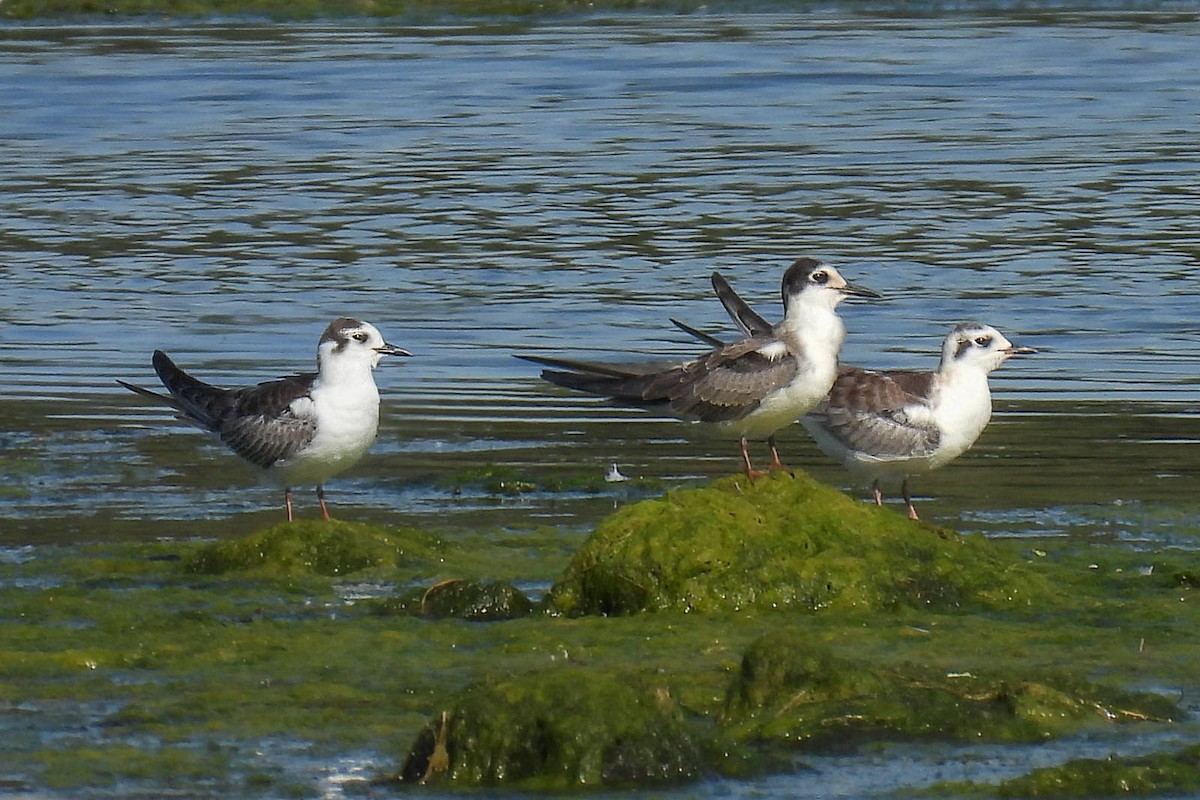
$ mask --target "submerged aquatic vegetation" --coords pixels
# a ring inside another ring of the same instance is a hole
[[[1119,721],[1168,721],[1182,715],[1174,702],[1157,695],[1125,692],[1055,675],[986,672],[947,674],[911,664],[879,666],[841,657],[800,629],[779,629],[759,638],[747,649],[738,674],[730,687],[723,718],[734,738],[790,744],[794,746],[844,748],[852,742],[894,738],[975,741],[1039,741],[1079,730],[1086,725]]]
[[[1001,797],[1120,797],[1166,795],[1193,796],[1200,791],[1200,744],[1174,752],[1131,758],[1085,759],[1073,760],[1059,766],[1035,770],[1031,774],[1001,783],[996,793]]]
[[[1106,758],[1072,759],[1060,765],[1036,769],[1027,774],[995,784],[948,782],[936,783],[922,794],[930,797],[1029,798],[1182,797],[1194,797],[1200,790],[1200,745],[1194,745],[1176,751],[1132,757],[1110,756]]]
[[[1174,717],[1170,702],[1120,690],[1149,681],[1193,690],[1199,649],[1188,557],[1154,555],[1155,570],[1141,569],[1148,554],[1045,545],[1038,555],[911,523],[888,510],[823,512],[817,499],[841,497],[798,476],[743,485],[737,480],[628,507],[607,520],[580,552],[650,519],[675,538],[656,544],[683,564],[716,563],[704,598],[748,584],[760,597],[773,592],[771,560],[799,570],[800,550],[857,581],[821,605],[747,602],[667,606],[656,613],[619,616],[530,614],[498,622],[463,624],[481,597],[524,612],[521,594],[505,583],[570,586],[580,572],[568,562],[578,534],[547,529],[438,536],[420,530],[319,522],[279,525],[220,543],[166,542],[34,549],[0,565],[0,712],[21,725],[0,727],[0,775],[29,790],[109,784],[152,794],[173,786],[172,769],[197,793],[214,796],[316,795],[314,773],[302,773],[286,753],[304,752],[307,764],[325,764],[349,752],[369,753],[378,772],[445,780],[455,788],[494,782],[523,787],[622,786],[794,767],[791,758],[807,749],[900,738],[1032,741],[1119,719]],[[391,613],[440,599],[464,601],[448,618]],[[713,529],[693,538],[678,530],[691,518]],[[664,577],[664,584],[704,583],[706,575]],[[1049,668],[1073,664],[1071,675]]]

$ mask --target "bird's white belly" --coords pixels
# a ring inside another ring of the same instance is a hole
[[[330,477],[352,466],[360,460],[376,439],[379,419],[379,399],[373,381],[368,388],[359,386],[353,390],[325,391],[313,390],[313,411],[317,418],[316,432],[310,443],[294,457],[277,465],[279,476],[287,485],[306,484],[321,484]]]
[[[721,427],[727,434],[736,437],[765,438],[796,421],[819,404],[832,387],[836,374],[836,360],[831,359],[815,364],[809,364],[807,369],[803,369],[790,384],[769,394],[756,409],[741,419],[721,423]]]
[[[842,449],[839,460],[848,468],[873,479],[890,478],[901,479],[909,475],[925,473],[942,467],[954,460],[971,448],[990,421],[991,405],[985,378],[983,383],[953,384],[936,398],[933,419],[940,432],[939,444],[932,452],[909,456],[897,456],[882,458],[862,451]],[[814,433],[819,445],[828,453],[822,438]]]

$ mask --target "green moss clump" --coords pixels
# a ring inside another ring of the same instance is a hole
[[[397,779],[411,783],[447,783],[468,786],[510,785],[515,788],[550,791],[586,787],[619,787],[677,782],[698,777],[706,760],[699,741],[664,688],[645,686],[641,681],[576,667],[567,667],[469,687],[448,713],[436,720],[418,737]]]
[[[1179,713],[1173,703],[1157,695],[1133,694],[1070,682],[967,674],[948,676],[913,667],[874,668],[868,664],[838,658],[806,634],[786,628],[760,637],[745,651],[740,670],[730,689],[723,718],[727,734],[733,739],[799,744],[814,748],[841,747],[863,741],[892,738],[931,738],[964,741],[1034,742],[1075,732],[1088,724],[1118,720],[1170,719]]]
[[[1058,766],[1035,770],[1028,775],[1003,782],[996,793],[1002,797],[1086,797],[1171,795],[1178,796],[1195,796],[1200,790],[1200,745],[1194,745],[1178,752],[1130,758],[1086,759],[1073,760]]]
[[[472,621],[497,621],[513,619],[529,615],[535,608],[527,596],[510,583],[500,581],[448,580],[427,587],[416,587],[396,597],[376,601],[375,606],[378,613],[388,615],[409,615],[432,619],[457,618]]]
[[[720,480],[705,488],[670,492],[662,498],[633,504],[610,516],[596,529],[548,594],[550,604],[567,614],[621,614],[668,609],[706,612],[752,608],[828,609],[882,611],[905,607],[1010,607],[1048,600],[1055,595],[1047,582],[1012,561],[997,544],[912,522],[890,511],[863,504],[798,472],[750,482],[740,477]]]
[[[169,786],[196,788],[199,784],[217,788],[227,788],[230,754],[220,747],[139,747],[129,744],[105,744],[43,751],[38,754],[43,767],[47,786],[61,788],[113,786],[131,779],[155,779]]]
[[[185,563],[185,570],[201,574],[217,574],[246,570],[283,576],[301,574],[337,576],[377,567],[395,567],[407,558],[427,557],[438,547],[435,539],[417,530],[385,528],[358,523],[329,520],[282,523],[237,539],[216,542],[194,553]]]

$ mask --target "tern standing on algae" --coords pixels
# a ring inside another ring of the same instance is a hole
[[[747,438],[765,438],[771,448],[771,469],[784,469],[774,442],[774,433],[809,411],[826,396],[836,376],[838,355],[845,336],[845,325],[835,311],[838,304],[850,296],[877,298],[877,293],[848,282],[833,268],[813,258],[800,258],[787,269],[780,285],[785,314],[781,322],[734,343],[723,345],[700,357],[678,365],[646,364],[613,364],[529,355],[518,356],[551,368],[540,373],[544,379],[560,386],[603,396],[625,404],[661,410],[683,420],[706,423],[739,441],[744,470],[752,478],[763,474],[753,468],[747,449]]]
[[[872,494],[876,505],[884,504],[880,480],[899,477],[909,519],[919,519],[908,488],[908,477],[943,467],[970,449],[989,423],[992,409],[988,375],[1012,356],[1036,353],[1034,348],[1015,345],[993,327],[967,321],[956,326],[944,339],[941,360],[936,371],[874,371],[842,364],[827,398],[800,420],[823,452],[850,470],[872,479]],[[712,275],[713,288],[728,314],[746,336],[769,332],[772,326],[751,308],[718,273]],[[676,320],[672,320],[679,328],[712,345],[721,345],[720,340]]]
[[[163,395],[123,381],[117,381],[131,391],[176,409],[179,418],[216,435],[236,454],[267,471],[268,475],[283,487],[287,521],[293,521],[292,486],[314,484],[323,519],[330,519],[324,493],[324,482],[358,462],[377,437],[380,397],[372,373],[384,355],[411,356],[409,352],[386,342],[374,325],[351,318],[339,318],[328,325],[317,346],[317,372],[291,376],[240,389],[225,389],[202,382],[183,371],[162,351],[155,351],[151,363],[170,395]]]

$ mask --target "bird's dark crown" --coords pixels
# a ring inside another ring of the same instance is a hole
[[[782,281],[781,290],[783,302],[786,307],[789,298],[801,292],[806,286],[810,285],[814,274],[827,268],[825,264],[817,259],[809,257],[800,257],[785,272]]]
[[[354,318],[342,317],[331,322],[321,337],[318,346],[327,342],[334,342],[339,350],[348,340],[351,333],[362,328],[364,323]]]

